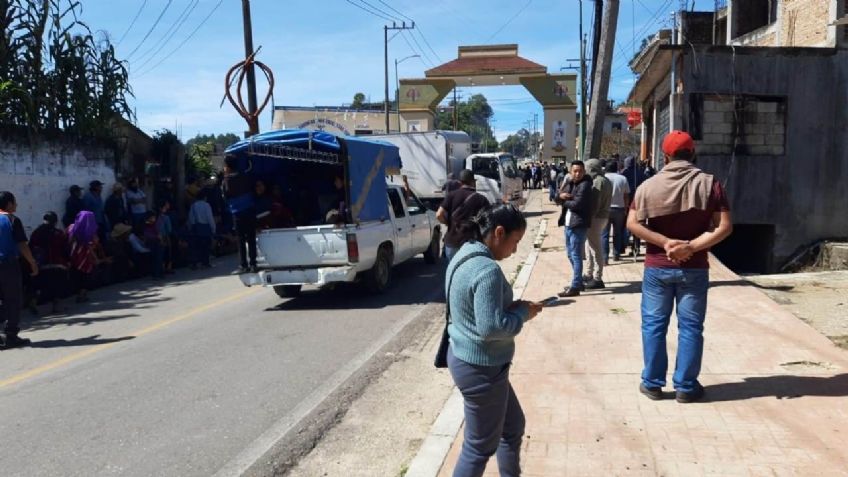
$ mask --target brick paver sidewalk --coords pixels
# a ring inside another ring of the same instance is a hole
[[[706,386],[707,398],[701,403],[679,404],[671,398],[654,403],[637,392],[642,363],[639,307],[642,264],[614,263],[604,272],[608,289],[583,294],[567,304],[550,308],[526,326],[519,338],[511,378],[528,420],[522,456],[524,476],[553,476],[662,475],[667,476],[730,475],[848,475],[848,353],[834,346],[829,340],[773,302],[756,287],[744,281],[713,259],[701,383]],[[556,227],[556,215],[549,206],[549,230],[524,297],[537,300],[560,292],[571,273],[563,249],[563,229]],[[462,441],[461,430],[439,475],[450,476]],[[674,317],[669,335],[670,384],[677,338]],[[498,475],[493,457],[486,475]]]

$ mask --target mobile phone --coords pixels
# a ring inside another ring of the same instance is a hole
[[[541,301],[542,306],[549,306],[555,302],[559,299],[557,296],[551,296]]]

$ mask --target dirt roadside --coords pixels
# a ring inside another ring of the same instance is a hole
[[[776,275],[749,276],[744,278],[759,288],[776,302],[826,336],[843,349],[848,349],[848,271],[817,272]]]
[[[443,328],[443,305],[434,305],[438,312],[424,314],[422,318],[428,320],[426,328],[395,356],[395,360],[363,393],[349,408],[338,424],[325,433],[313,450],[284,475],[297,477],[336,476],[345,477],[404,476],[408,464],[415,455],[452,390],[453,384],[447,371],[434,369],[432,362]],[[529,226],[516,254],[500,263],[508,279],[513,281],[520,271],[521,265],[532,250],[542,213],[542,203],[548,199],[543,191],[530,191],[525,211]]]

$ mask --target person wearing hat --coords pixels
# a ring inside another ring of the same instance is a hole
[[[725,192],[719,181],[695,166],[695,145],[690,135],[682,131],[671,131],[662,142],[664,168],[637,189],[628,216],[627,226],[632,233],[647,242],[641,309],[644,368],[639,391],[652,400],[662,399],[668,365],[666,338],[672,309],[676,307],[679,331],[678,348],[673,380],[677,401],[683,403],[696,401],[704,396],[704,389],[698,380],[703,352],[703,335],[709,283],[708,253],[711,247],[725,239],[732,231],[730,210]]]
[[[147,198],[145,192],[139,186],[138,180],[134,178],[129,181],[125,196],[130,210],[133,227],[143,224],[147,215],[148,210],[147,205]]]
[[[77,185],[72,185],[69,189],[69,196],[66,200],[65,205],[65,213],[63,216],[62,221],[65,227],[66,228],[73,224],[78,213],[84,209],[84,206],[82,196],[82,188]]]
[[[112,227],[120,223],[128,223],[129,221],[128,209],[124,195],[124,187],[120,182],[116,182],[112,187],[112,192],[105,202],[104,211],[109,224]]]

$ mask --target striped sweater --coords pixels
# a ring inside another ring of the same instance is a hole
[[[527,305],[512,306],[513,300],[512,290],[501,269],[492,257],[488,247],[479,242],[467,242],[456,254],[448,267],[446,279],[446,295],[450,301],[451,323],[448,328],[452,352],[458,358],[470,364],[482,366],[498,366],[511,362],[515,349],[514,338],[521,330],[529,312]],[[454,272],[457,265],[466,255],[483,252],[485,256],[474,257],[464,263]],[[447,291],[448,281],[453,272],[451,290]]]

